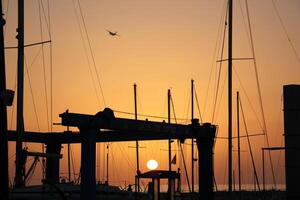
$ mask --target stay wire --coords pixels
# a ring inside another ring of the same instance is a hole
[[[299,65],[300,65],[300,60],[299,53],[298,53],[296,48],[295,47],[289,34],[286,27],[283,22],[283,20],[281,16],[277,6],[274,0],[272,0],[272,4],[276,14],[279,20],[281,26],[289,43],[296,58]]]
[[[191,188],[188,174],[187,169],[185,158],[185,156],[184,156],[181,143],[180,144],[180,149],[182,156],[184,167],[186,175],[187,182],[188,184],[189,192],[191,192]],[[171,95],[171,98],[170,98],[173,111],[175,123],[177,124],[177,121],[175,112],[175,108],[174,103]]]
[[[46,113],[47,125],[48,131],[50,130],[50,126],[49,121],[50,123],[49,114],[49,108],[48,99],[47,82],[46,70],[45,57],[44,49],[44,45],[43,43],[41,44],[42,50],[42,66],[43,70],[44,86],[45,97],[46,109]],[[40,38],[42,42],[43,40],[43,28],[42,24],[41,7],[41,1],[38,1],[39,18],[40,34]]]
[[[90,75],[92,82],[93,87],[96,97],[99,108],[101,105],[100,98],[97,91],[95,79],[94,78],[92,69],[90,61],[88,54],[88,51],[86,46],[84,37],[83,32],[78,15],[75,3],[75,0],[72,0],[74,12],[75,14],[77,24],[78,24],[80,36],[82,41],[83,49],[85,54],[88,67]]]
[[[254,59],[253,60],[254,67],[255,69],[256,83],[258,91],[260,106],[263,123],[264,133],[265,131],[266,136],[266,140],[268,148],[270,147],[269,139],[268,136],[266,123],[265,116],[262,99],[260,84],[258,74],[256,58],[252,31],[251,26],[250,15],[249,13],[248,0],[245,0],[245,2],[247,14],[248,25],[250,38],[251,43],[251,47],[252,55]],[[269,150],[269,157],[271,168],[272,176],[275,187],[276,189],[276,181],[273,164],[271,153]]]
[[[243,117],[243,122],[245,129],[245,130],[247,137],[248,146],[251,158],[253,168],[256,180],[256,182],[258,186],[258,190],[260,191],[260,187],[258,177],[256,168],[253,154],[251,145],[250,138],[248,132],[248,130],[246,122],[244,113],[241,98],[240,101],[240,105],[239,105],[241,109],[242,119]]]
[[[31,80],[28,68],[27,60],[25,56],[24,55],[24,59],[25,65],[26,73],[28,80],[29,87],[32,100],[34,112],[37,125],[38,130],[40,133],[40,125],[38,116],[36,106],[34,95],[32,87]]]
[[[194,89],[195,95],[195,97],[197,105],[199,115],[200,119],[200,121],[202,124],[203,120],[201,113],[199,102],[196,90],[196,88]]]
[[[221,76],[222,68],[222,63],[224,62],[220,62],[219,65],[219,71],[217,81],[215,93],[215,95],[213,109],[212,122],[214,122],[215,114],[218,98],[219,88]],[[223,60],[224,49],[225,45],[225,39],[227,27],[227,18],[228,12],[228,8],[227,6],[227,11],[225,17],[225,24],[223,34],[221,50],[221,55],[219,56],[221,56],[220,60]]]
[[[217,34],[217,38],[215,43],[214,48],[211,64],[211,68],[209,76],[208,84],[206,89],[206,93],[204,102],[204,106],[203,119],[205,118],[207,109],[208,105],[207,107],[208,100],[207,100],[209,95],[210,87],[212,79],[213,70],[215,65],[215,61],[216,55],[218,55],[217,51],[219,42],[219,36],[221,33],[221,27],[224,21],[225,16],[227,12],[226,5],[227,7],[227,1],[225,0],[223,6],[225,11],[224,15],[221,15],[221,17],[218,28]]]
[[[99,74],[96,64],[93,51],[92,48],[89,36],[86,25],[84,16],[83,15],[82,8],[80,2],[80,0],[77,0],[78,5],[80,13],[81,18],[83,25],[87,40],[90,53],[93,63],[93,64],[96,74],[98,85],[100,89],[102,96],[104,106],[106,107],[106,104],[103,90],[102,85],[101,83]]]

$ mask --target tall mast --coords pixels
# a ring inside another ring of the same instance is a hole
[[[17,36],[18,42],[18,61],[17,94],[17,131],[16,152],[16,160],[15,181],[15,186],[18,187],[24,185],[23,172],[21,160],[22,154],[22,140],[24,131],[23,112],[23,93],[24,85],[23,87],[24,77],[24,0],[18,0],[18,26],[17,30],[18,34]]]
[[[0,2],[0,15],[1,13],[0,23],[1,27],[0,28],[0,93],[2,97],[1,99],[0,97],[0,121],[1,119],[0,126],[0,179],[0,194],[3,198],[4,199],[8,199],[8,152],[7,131],[7,109],[4,101],[3,94],[5,90],[6,92],[6,83],[5,62],[4,41],[3,26],[4,28],[5,22],[5,21],[3,17],[2,8],[2,2]]]
[[[168,90],[167,96],[168,104],[168,124],[172,123],[171,122],[171,92],[169,88]],[[169,171],[173,170],[172,169],[171,162],[171,139],[169,139],[168,142],[168,161]],[[169,195],[171,195],[170,192],[171,192],[171,188],[170,179],[168,181],[168,191]]]
[[[191,182],[192,180],[192,193],[194,193],[194,140],[192,137],[191,142],[191,169],[192,177],[190,178],[192,178]],[[191,123],[193,123],[194,115],[194,81],[192,78],[191,83]]]
[[[237,92],[237,129],[238,145],[238,175],[239,185],[238,185],[239,187],[239,191],[241,191],[241,161],[240,157],[241,159],[240,155],[241,151],[240,150],[240,126],[239,121],[240,123],[239,118],[239,100],[240,102],[239,96],[239,92]]]
[[[170,89],[168,89],[168,93],[167,97],[168,101],[168,122],[170,125],[171,121],[171,93]],[[168,142],[168,161],[169,171],[173,170],[171,168],[171,139],[169,139]]]
[[[233,4],[233,0],[228,0],[229,5],[228,26],[228,75],[228,191],[232,193],[232,26]]]
[[[106,149],[107,147],[106,161],[107,161],[106,164],[106,176],[107,174],[106,181],[108,186],[109,182],[109,144],[108,143]]]
[[[136,141],[136,164],[137,176],[140,172],[139,165],[139,143],[140,142]],[[135,116],[135,120],[137,120],[137,86],[135,82],[134,85],[134,102]],[[135,190],[139,192],[140,186],[140,182],[138,177],[137,180],[137,190]]]

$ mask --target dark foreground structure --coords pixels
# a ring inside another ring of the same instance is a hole
[[[60,155],[61,148],[61,144],[76,143],[81,143],[81,172],[80,195],[80,199],[87,199],[92,200],[96,199],[96,178],[95,176],[96,142],[115,142],[128,141],[151,140],[161,140],[176,139],[182,141],[192,138],[196,140],[198,151],[199,170],[198,174],[199,178],[199,192],[196,197],[199,199],[214,199],[213,186],[213,151],[215,140],[216,126],[207,123],[201,124],[195,119],[190,125],[173,124],[164,122],[153,122],[146,120],[136,120],[120,118],[115,117],[111,109],[107,108],[95,115],[90,115],[66,112],[60,115],[63,126],[74,127],[78,128],[80,132],[46,133],[35,133],[25,132],[23,139],[24,142],[32,142],[43,143],[47,145],[46,154]],[[46,157],[46,181],[52,184],[59,184],[59,175],[60,161],[59,156]],[[17,138],[16,131],[9,131],[9,140],[14,142]]]
[[[286,186],[287,200],[300,200],[300,183],[299,185],[300,177],[300,161],[299,157],[300,153],[300,97],[300,85],[285,85],[284,88],[284,124],[285,152]]]

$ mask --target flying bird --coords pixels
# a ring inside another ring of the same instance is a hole
[[[117,33],[119,32],[113,32],[109,30],[106,31],[110,34],[108,35],[110,35],[114,37],[115,36],[121,36]]]

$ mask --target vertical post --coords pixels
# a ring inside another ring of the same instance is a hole
[[[170,89],[168,89],[168,93],[167,97],[168,101],[168,122],[170,125],[171,121],[171,93]],[[169,139],[168,142],[168,161],[169,171],[171,171],[171,139]]]
[[[232,193],[232,25],[233,5],[233,0],[228,0],[229,5],[228,26],[228,75],[228,191]]]
[[[263,181],[263,191],[265,191],[265,163],[264,154],[264,150],[262,147],[262,167]]]
[[[254,186],[254,191],[256,191],[256,177],[255,170],[253,170],[253,179],[254,177],[253,181],[255,182],[253,182]]]
[[[23,86],[24,80],[24,0],[18,0],[18,26],[17,30],[18,34],[17,36],[18,42],[18,66],[17,87],[17,130],[16,151],[16,159],[15,180],[15,187],[19,187],[24,185],[24,172],[23,167],[21,163],[22,151],[22,142],[24,129],[23,114],[23,94],[24,84]]]
[[[201,200],[208,200],[206,199],[212,200],[214,199],[213,190],[214,186],[213,181],[214,177],[213,152],[215,133],[215,127],[213,127],[209,124],[206,124],[204,128],[207,129],[207,135],[206,137],[196,138],[196,141],[198,149],[198,167],[199,187],[199,191],[198,198]]]
[[[286,196],[288,200],[300,199],[299,181],[300,179],[300,161],[299,157],[300,151],[299,145],[300,141],[300,128],[299,124],[300,120],[300,85],[285,85],[283,89],[284,89],[284,128],[285,150],[285,162],[286,168],[285,166],[286,178]]]
[[[107,186],[109,183],[109,144],[107,144],[107,152],[106,156],[107,162],[106,171],[107,177],[106,178]]]
[[[59,183],[59,174],[60,162],[60,158],[58,157],[53,157],[51,156],[46,158],[46,180],[50,183],[55,184]],[[49,142],[46,145],[46,153],[49,154],[60,155],[61,147],[61,143]]]
[[[68,143],[67,147],[68,145],[68,180],[70,184],[71,180],[71,159],[70,161],[71,157],[71,153],[70,155],[71,147],[70,143]],[[69,133],[69,127],[68,125],[67,130]]]
[[[192,193],[194,193],[194,140],[192,137],[191,142],[191,175],[192,181],[191,179],[192,183]],[[194,115],[194,81],[192,78],[191,83],[191,123],[193,123]]]
[[[167,98],[168,102],[168,124],[172,123],[171,122],[171,92],[169,88],[168,90]],[[168,142],[168,161],[169,171],[173,170],[172,169],[171,164],[171,139],[169,139]],[[171,192],[171,181],[169,177],[168,182],[168,194],[170,198]]]
[[[236,191],[235,184],[236,186],[235,177],[235,170],[233,170],[233,191]]]
[[[8,152],[7,131],[7,110],[3,97],[1,98],[0,99],[0,121],[1,119],[0,126],[0,164],[1,162],[0,169],[0,198],[3,198],[4,200],[8,199]],[[3,30],[5,23],[3,16],[2,6],[2,2],[0,2],[0,12],[1,16],[0,21],[0,71],[0,94],[4,92],[6,89],[6,81],[5,62],[4,41],[4,37]]]
[[[136,141],[136,168],[137,176],[140,172],[139,165],[139,143],[140,142]],[[135,116],[135,120],[137,120],[137,86],[135,82],[134,85],[134,102]],[[136,179],[136,182],[137,180],[136,187],[137,187],[135,191],[140,191],[140,181],[138,176]]]
[[[80,131],[82,141],[81,146],[81,173],[80,194],[80,199],[83,200],[89,199],[90,200],[95,200],[96,198],[96,187],[95,166],[95,160],[96,144],[95,139],[96,141],[96,135],[98,131],[96,129],[86,128],[81,128]]]
[[[237,129],[238,145],[238,171],[239,191],[241,191],[241,162],[240,141],[240,123],[239,118],[240,120],[239,115],[239,93],[237,90]]]

